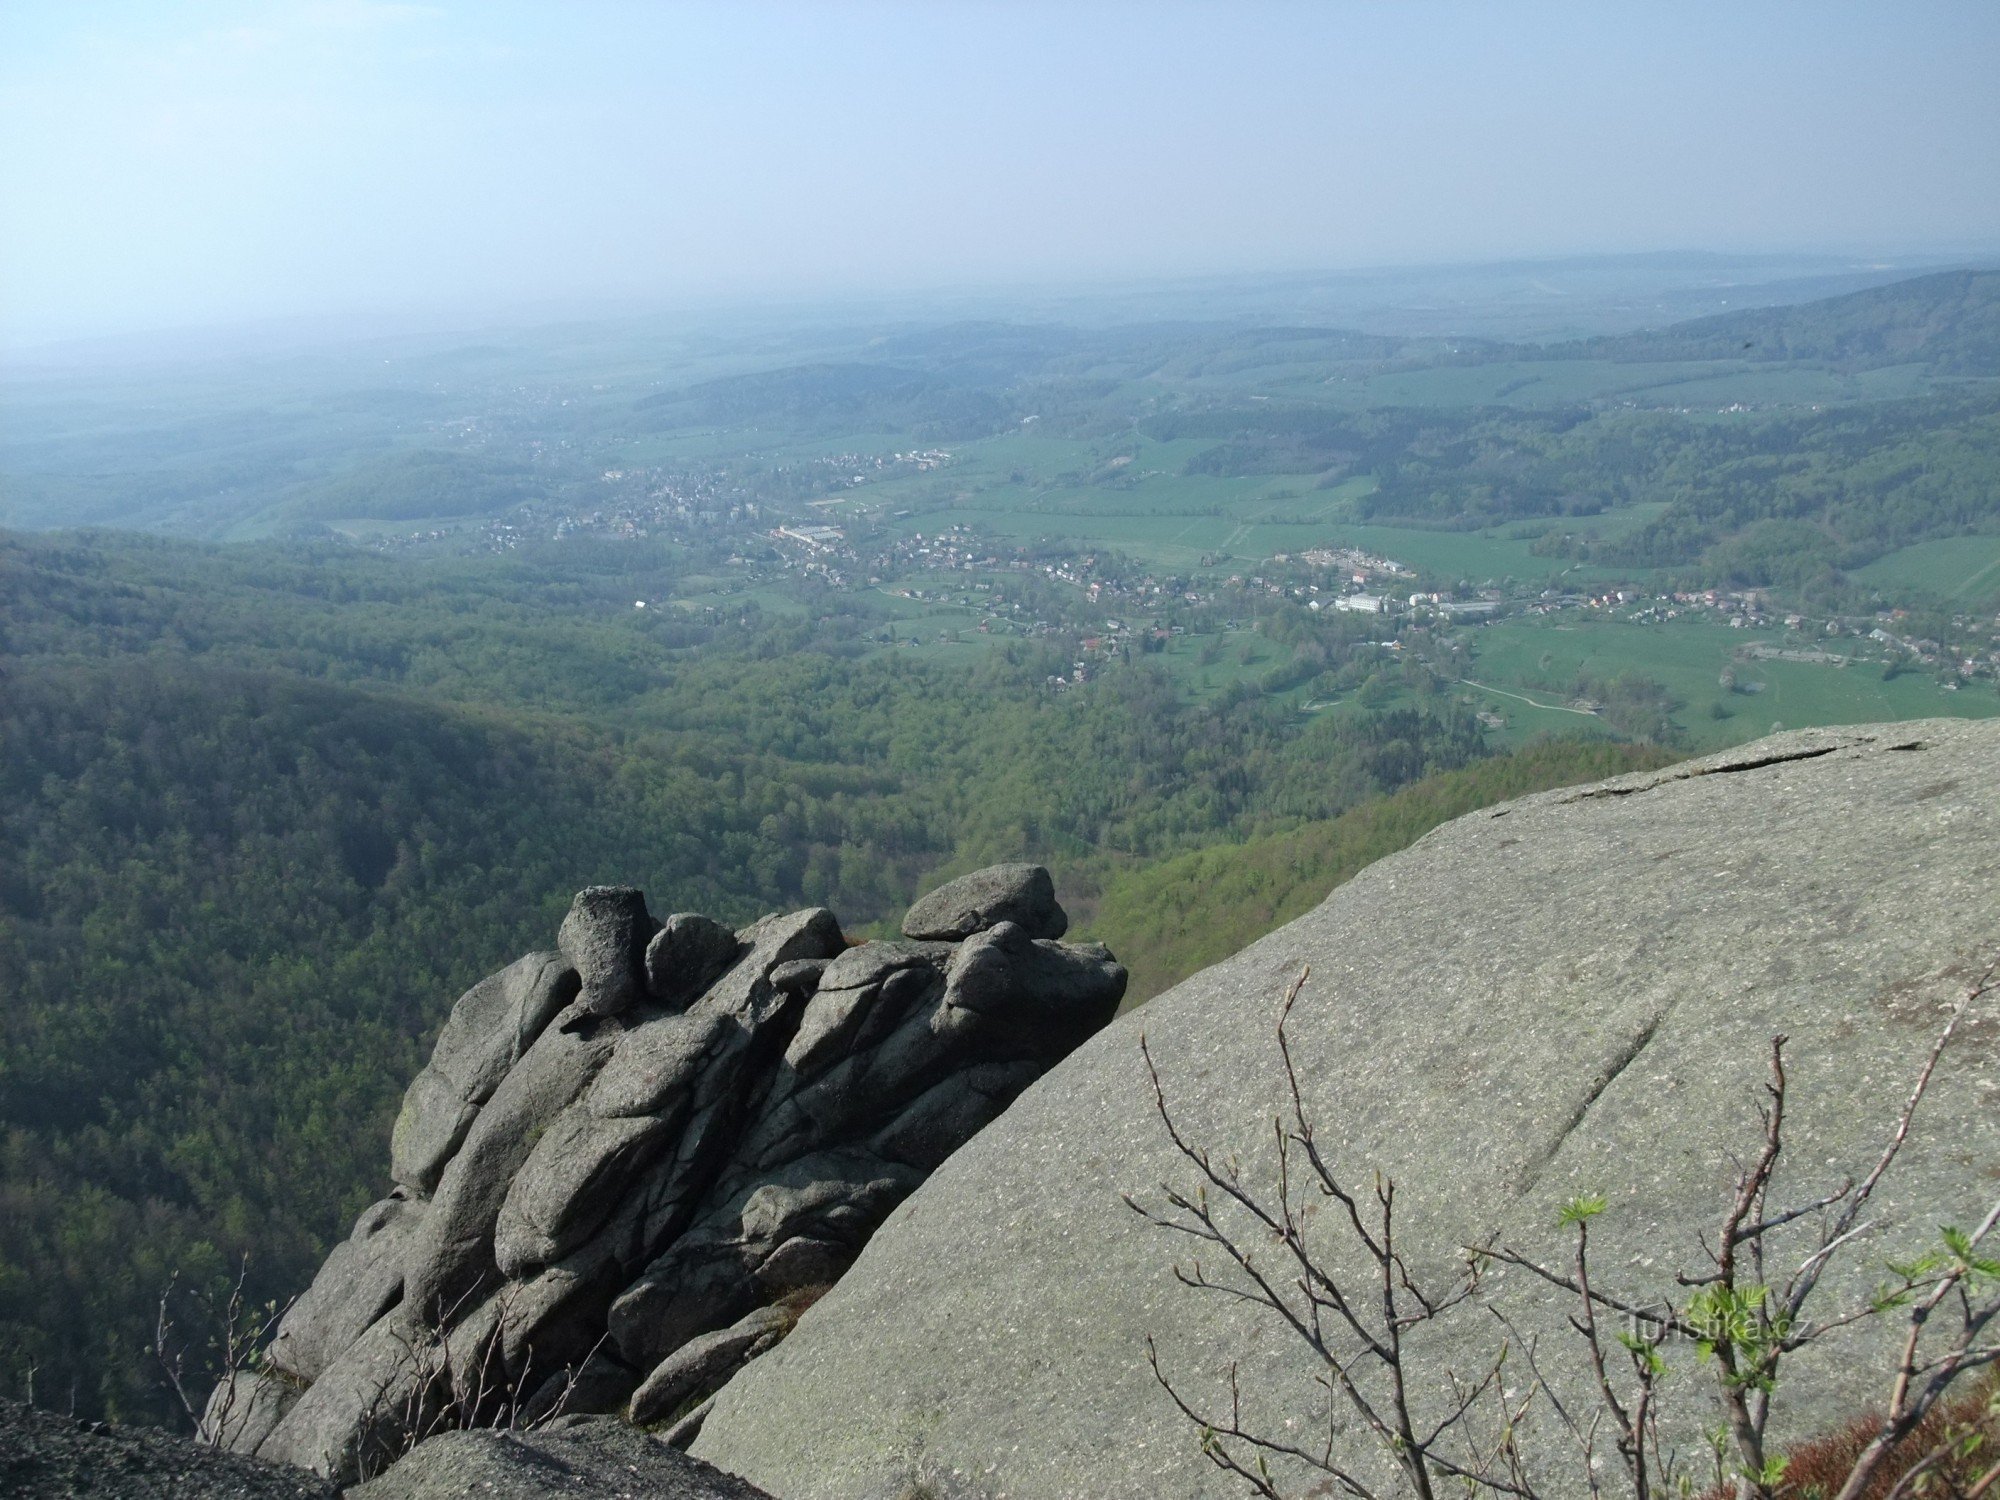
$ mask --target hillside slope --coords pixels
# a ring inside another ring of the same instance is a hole
[[[1720,314],[1656,330],[1555,346],[1550,353],[1628,361],[1732,360],[1797,361],[1856,369],[1920,363],[1950,375],[2000,375],[2000,270],[1967,270],[1941,272],[1812,302]]]

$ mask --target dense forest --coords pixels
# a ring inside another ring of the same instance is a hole
[[[1249,688],[1213,710],[1190,714],[1169,679],[1142,658],[1077,693],[1050,695],[1043,648],[1013,641],[968,672],[859,648],[857,618],[741,615],[720,623],[634,618],[628,602],[641,549],[572,549],[563,558],[425,569],[331,548],[208,548],[119,535],[0,538],[0,587],[7,595],[0,715],[0,986],[0,1383],[87,1411],[167,1418],[161,1390],[140,1360],[167,1276],[212,1284],[248,1255],[255,1296],[284,1298],[378,1187],[393,1105],[456,993],[522,951],[548,944],[573,889],[598,880],[642,885],[658,911],[693,908],[739,921],[776,907],[830,904],[856,932],[882,930],[929,881],[1002,858],[1050,862],[1083,926],[1114,945],[1146,947],[1143,872],[1170,855],[1298,831],[1483,756],[1479,728],[1441,697],[1308,720]],[[1472,785],[1474,799],[1601,772],[1605,752],[1572,745]],[[1278,917],[1249,892],[1210,910],[1210,941],[1236,944]],[[1209,956],[1206,948],[1141,966],[1145,993]],[[1421,831],[1421,816],[1383,828],[1376,851]],[[1299,892],[1344,872],[1328,863],[1298,877]]]

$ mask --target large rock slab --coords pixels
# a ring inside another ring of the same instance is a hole
[[[1810,1198],[1872,1162],[1947,1006],[2000,945],[2000,724],[1939,722],[1789,734],[1671,769],[1533,797],[1462,818],[1355,878],[1314,911],[1111,1025],[1035,1084],[893,1213],[835,1289],[720,1394],[692,1450],[792,1500],[889,1499],[917,1480],[943,1496],[1235,1496],[1241,1489],[1213,1469],[1146,1369],[1146,1336],[1184,1386],[1211,1401],[1237,1358],[1252,1418],[1318,1414],[1311,1369],[1274,1327],[1175,1283],[1170,1268],[1191,1246],[1140,1221],[1119,1199],[1192,1178],[1163,1135],[1137,1045],[1145,1032],[1186,1135],[1270,1185],[1272,1121],[1285,1101],[1273,1027],[1282,992],[1310,964],[1290,1030],[1319,1139],[1354,1180],[1382,1167],[1398,1181],[1401,1237],[1421,1275],[1495,1228],[1524,1249],[1560,1256],[1555,1207],[1583,1190],[1612,1199],[1593,1233],[1601,1279],[1642,1290],[1697,1264],[1696,1233],[1716,1223],[1730,1179],[1729,1152],[1752,1149],[1769,1037],[1787,1031],[1793,1087],[1786,1201]],[[1942,1063],[1912,1146],[1876,1201],[1889,1228],[1831,1279],[1828,1308],[1874,1285],[1883,1255],[1929,1240],[1938,1222],[1971,1222],[1991,1201],[2000,1153],[2000,1008],[1990,1004]],[[1793,1380],[1822,1398],[1780,1419],[1817,1427],[1879,1394],[1881,1362],[1851,1344],[1801,1358]],[[1494,1351],[1494,1323],[1478,1313],[1423,1332],[1429,1370],[1472,1370]],[[1556,1306],[1515,1278],[1506,1303],[1571,1364]]]

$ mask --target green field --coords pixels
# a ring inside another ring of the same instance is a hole
[[[1538,617],[1499,621],[1475,632],[1467,677],[1493,691],[1474,694],[1509,720],[1501,741],[1511,743],[1542,730],[1574,730],[1588,719],[1561,707],[1580,672],[1606,679],[1633,672],[1654,679],[1686,703],[1675,715],[1697,749],[1721,748],[1785,728],[1939,717],[2000,717],[2000,697],[1988,686],[1974,685],[1949,692],[1927,674],[1914,670],[1884,681],[1882,662],[1858,660],[1842,667],[1801,662],[1742,659],[1735,653],[1758,644],[1798,650],[1818,643],[1795,632],[1746,631],[1698,621],[1645,625],[1615,620],[1555,623]],[[1724,691],[1718,681],[1725,667],[1735,672],[1739,691]],[[1837,652],[1853,648],[1853,641],[1835,641],[1827,649]],[[1729,717],[1712,718],[1711,706],[1720,703]],[[1539,708],[1503,694],[1518,694],[1539,701]]]
[[[1856,580],[1892,596],[1913,592],[1929,595],[1957,606],[1982,609],[2000,606],[2000,536],[1976,536],[1920,543],[1889,554],[1853,572]]]

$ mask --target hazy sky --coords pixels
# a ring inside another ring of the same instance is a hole
[[[1282,269],[1646,249],[1906,251],[2000,246],[2000,3],[1702,3],[1697,0],[1229,3],[672,3],[394,4],[370,1],[0,0],[0,341],[316,314],[609,297],[643,301],[1241,269]]]

